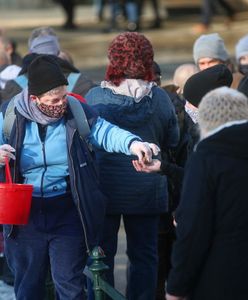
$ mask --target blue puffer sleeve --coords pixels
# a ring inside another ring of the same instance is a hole
[[[98,117],[95,123],[91,129],[91,133],[89,137],[89,142],[93,145],[99,148],[104,148],[108,152],[119,152],[123,153],[127,155],[131,155],[129,148],[131,144],[135,139],[141,141],[141,138],[125,130],[124,130],[100,117]]]

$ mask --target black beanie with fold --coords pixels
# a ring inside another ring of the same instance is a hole
[[[223,86],[227,86],[230,87],[233,81],[233,77],[231,72],[225,64],[219,64],[212,67],[208,68],[193,75],[187,80],[185,84],[183,93],[186,100],[196,107],[200,104],[202,98],[210,91]]]
[[[50,55],[40,55],[32,61],[28,68],[28,90],[30,95],[38,96],[43,94],[59,86],[68,85],[68,82],[56,60]]]

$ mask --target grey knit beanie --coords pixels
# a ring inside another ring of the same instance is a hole
[[[213,34],[201,35],[195,42],[193,48],[193,57],[196,65],[198,63],[199,59],[207,57],[211,58],[218,59],[224,62],[228,60],[229,59],[229,55],[226,48],[225,47],[223,39],[220,37],[218,33],[211,33]]]
[[[242,120],[248,120],[248,98],[243,94],[233,89],[226,87],[222,87],[214,90],[206,94],[203,98],[199,106],[198,115],[198,122],[201,130],[208,132],[213,130],[222,125],[228,122]]]
[[[60,51],[60,47],[59,42],[57,36],[50,35],[44,36],[46,35],[42,36],[39,36],[33,39],[30,44],[29,47],[29,49],[30,53],[43,54],[48,54],[57,56],[58,55]]]
[[[239,62],[240,58],[245,55],[248,55],[248,35],[246,35],[242,37],[237,43],[235,47],[235,54],[237,62]]]

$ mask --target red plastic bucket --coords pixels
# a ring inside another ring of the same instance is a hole
[[[0,224],[5,224],[24,225],[28,223],[29,216],[30,212],[33,188],[33,185],[21,184],[13,184],[12,181],[8,160],[6,159],[5,161],[6,183],[0,183]]]

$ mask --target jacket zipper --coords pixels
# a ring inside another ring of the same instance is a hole
[[[74,176],[73,185],[74,185],[73,187],[75,192],[77,196],[77,209],[79,213],[79,215],[83,228],[84,235],[86,247],[87,249],[87,253],[90,254],[90,250],[89,248],[87,235],[86,231],[86,227],[85,225],[83,216],[80,208],[79,197],[75,182],[75,171],[72,158],[71,151],[71,143],[69,149],[70,155],[70,159],[73,172],[73,178]],[[73,134],[72,141],[73,139],[74,135],[76,131],[75,129]]]
[[[40,189],[42,199],[44,195],[43,183],[44,185],[44,179],[45,173],[47,170],[46,155],[45,147],[45,143],[46,142],[42,141],[42,149],[44,164],[45,167],[41,177],[41,185]]]

